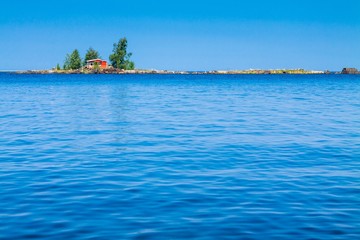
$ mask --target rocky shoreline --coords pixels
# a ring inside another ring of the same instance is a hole
[[[35,70],[17,71],[16,74],[197,74],[201,75],[210,74],[219,74],[217,75],[226,74],[328,74],[331,72],[319,71],[294,70],[238,70],[218,71],[220,70],[212,71],[179,71],[157,70],[139,70],[141,69],[133,70],[107,69],[96,70],[98,71],[92,70]]]
[[[350,72],[345,70],[348,68],[344,68],[342,72],[319,71],[299,69],[295,69],[265,70],[252,70],[254,69],[246,70],[228,70],[220,71],[222,70],[208,71],[179,71],[157,70],[144,70],[140,69],[132,70],[124,70],[113,68],[93,70],[83,68],[85,69],[71,70],[35,70],[17,71],[16,74],[197,74],[201,75],[210,74],[219,74],[217,75],[226,74],[273,74],[360,74],[360,72],[356,69]]]

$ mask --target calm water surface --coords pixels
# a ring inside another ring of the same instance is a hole
[[[0,239],[263,239],[360,239],[360,76],[211,76],[173,76],[145,75],[141,76],[79,75],[26,75],[0,74]]]

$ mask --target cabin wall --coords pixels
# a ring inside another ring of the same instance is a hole
[[[106,61],[102,61],[101,66],[101,68],[107,68],[107,62]]]

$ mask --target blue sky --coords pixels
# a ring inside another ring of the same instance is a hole
[[[112,44],[125,35],[129,41],[129,49],[138,68],[178,70],[247,69],[252,68],[274,69],[279,68],[295,68],[340,70],[344,66],[360,68],[360,0],[327,1],[313,0],[254,0],[250,1],[232,0],[215,1],[211,0],[166,0],[88,0],[84,1],[64,0],[60,1],[22,0],[2,1],[0,8],[0,69],[5,70],[30,69],[44,69],[53,67],[58,63],[62,64],[65,54],[76,48],[84,55],[87,48],[91,46],[100,52],[102,57],[107,59],[112,50]]]

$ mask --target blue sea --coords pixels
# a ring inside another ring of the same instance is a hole
[[[262,239],[360,239],[360,76],[340,75],[23,75],[0,73],[0,239]]]

